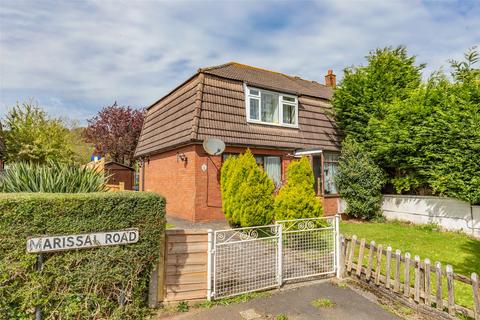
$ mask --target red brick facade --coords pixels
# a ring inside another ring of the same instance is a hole
[[[144,171],[140,180],[140,190],[157,192],[167,198],[167,215],[194,221],[223,220],[224,216],[222,210],[220,186],[220,170],[222,162],[222,156],[210,156],[206,154],[201,145],[191,145],[151,156],[145,160]],[[280,156],[282,160],[282,180],[285,180],[286,168],[293,158],[291,151],[261,149],[251,148],[252,154],[263,155]],[[325,216],[337,213],[338,197],[330,197],[323,199]],[[232,147],[227,147],[225,153],[243,153],[246,148]]]

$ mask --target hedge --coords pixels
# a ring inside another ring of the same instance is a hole
[[[148,316],[147,296],[149,276],[158,258],[160,236],[165,230],[165,199],[152,193],[119,192],[115,193],[51,194],[34,193],[0,194],[0,319],[33,319],[34,305],[42,305],[43,319],[141,319]],[[26,254],[26,240],[29,236],[69,234],[120,230],[134,227],[139,229],[140,239],[138,243],[127,245],[68,251],[44,254],[44,267],[40,273],[35,270],[37,254]],[[123,291],[126,301],[123,307],[118,307]]]

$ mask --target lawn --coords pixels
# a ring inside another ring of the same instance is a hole
[[[437,227],[430,225],[415,225],[398,222],[376,223],[363,223],[355,221],[343,221],[341,224],[341,233],[348,236],[355,235],[360,239],[364,238],[369,242],[373,240],[378,244],[382,244],[384,247],[391,246],[393,250],[400,249],[403,255],[406,252],[410,252],[413,260],[414,255],[419,255],[421,259],[429,258],[433,264],[439,260],[444,268],[446,264],[452,265],[454,272],[470,277],[472,272],[480,273],[480,241],[461,233],[453,232],[442,232]],[[471,287],[455,281],[456,303],[469,307],[473,306]]]

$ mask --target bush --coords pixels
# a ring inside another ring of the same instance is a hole
[[[50,161],[46,164],[38,164],[23,162],[12,163],[1,177],[0,175],[0,192],[6,192],[10,193],[21,192],[69,193],[78,193],[106,191],[106,178],[104,174],[85,167],[82,167],[72,164],[61,163]]]
[[[275,220],[290,220],[302,218],[314,218],[322,216],[323,209],[319,199],[316,196],[314,188],[314,176],[310,162],[305,156],[301,160],[291,162],[287,169],[287,182],[280,190],[275,200],[274,209]]]
[[[342,146],[342,152],[339,161],[338,173],[335,179],[341,198],[345,199],[347,203],[346,213],[357,218],[367,219],[372,219],[380,215],[380,211],[382,198],[381,190],[385,183],[384,173],[369,157],[365,151],[354,140],[346,139]]]
[[[160,196],[150,193],[119,192],[114,193],[62,194],[0,194],[0,276],[0,314],[2,319],[33,319],[34,305],[41,304],[44,319],[138,319],[146,318],[149,312],[146,301],[149,275],[157,261],[159,249],[159,239],[165,228],[165,200]],[[35,271],[36,255],[25,253],[26,241],[29,236],[73,234],[100,231],[120,230],[133,227],[139,228],[140,238],[138,243],[122,246],[116,246],[51,253],[44,253],[44,267],[41,273]],[[122,308],[118,307],[122,289],[124,290],[126,305]]]
[[[221,170],[222,207],[225,214],[226,218],[230,225],[248,227],[246,226],[264,225],[270,223],[273,218],[273,195],[275,187],[273,182],[268,176],[257,164],[251,152],[247,149],[245,154],[235,157],[228,158],[224,163]]]

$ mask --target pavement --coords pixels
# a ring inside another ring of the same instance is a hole
[[[167,216],[167,223],[173,225],[173,229],[207,229],[218,230],[231,229],[228,224],[225,220],[221,221],[196,222],[191,221],[173,217]]]
[[[353,290],[349,287],[340,287],[328,281],[323,281],[292,288],[273,291],[273,295],[254,299],[246,302],[233,304],[226,306],[216,306],[209,309],[193,309],[188,313],[169,315],[167,319],[178,320],[259,320],[274,319],[282,315],[287,316],[279,319],[298,320],[315,320],[322,319],[345,320],[351,319],[358,320],[397,320],[402,319],[385,310],[372,299],[365,295]],[[329,307],[315,307],[311,302],[319,299],[328,299],[334,305]]]

